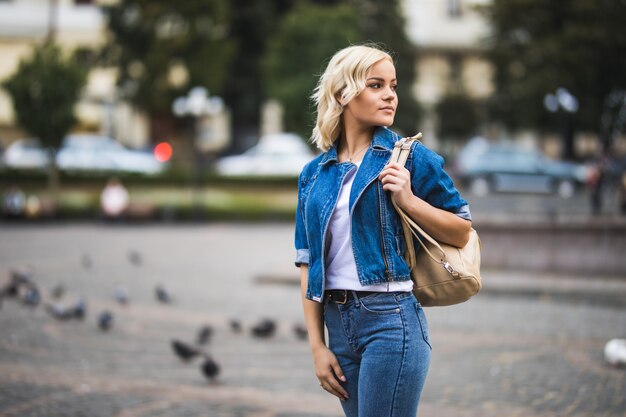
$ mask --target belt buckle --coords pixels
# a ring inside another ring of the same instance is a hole
[[[347,301],[348,297],[347,294],[347,290],[339,290],[343,292],[343,300],[340,301],[335,299],[334,295],[335,295],[337,291],[331,293],[330,295],[331,301],[332,301],[337,304],[340,304],[345,305]]]

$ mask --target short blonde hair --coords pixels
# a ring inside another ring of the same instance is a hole
[[[392,57],[386,52],[374,45],[356,45],[342,49],[334,54],[321,77],[311,97],[317,106],[317,118],[316,125],[313,130],[311,139],[321,151],[326,151],[331,148],[341,131],[342,125],[342,115],[344,106],[361,93],[366,87],[366,77],[372,66],[382,59],[387,59],[393,63]]]

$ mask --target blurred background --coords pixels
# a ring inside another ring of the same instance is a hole
[[[421,415],[488,416],[626,416],[626,357],[626,129],[626,1],[457,0],[149,0],[0,0],[0,340],[0,416],[184,416],[304,416],[341,415],[339,405],[322,393],[312,392],[317,386],[302,329],[297,270],[291,266],[298,172],[317,153],[308,140],[316,116],[309,96],[332,53],[352,43],[374,42],[393,53],[399,80],[399,108],[393,129],[408,136],[423,131],[423,142],[446,158],[446,168],[469,203],[483,246],[485,289],[469,304],[428,311],[435,351]]]

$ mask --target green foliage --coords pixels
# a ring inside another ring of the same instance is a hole
[[[256,136],[260,121],[260,109],[263,103],[268,97],[263,75],[262,64],[269,36],[274,33],[282,17],[293,7],[293,3],[298,0],[266,0],[261,2],[246,0],[230,0],[231,7],[230,28],[230,39],[234,42],[236,51],[230,64],[223,96],[231,111],[234,140],[233,148],[237,150],[244,150],[249,144],[249,137]]]
[[[469,137],[475,133],[475,129],[478,123],[478,117],[475,103],[465,95],[461,94],[454,94],[445,97],[437,104],[436,109],[438,124],[437,133],[439,137],[462,139]]]
[[[394,123],[394,128],[406,135],[412,135],[419,131],[419,124],[421,117],[421,109],[413,94],[412,86],[416,76],[415,70],[416,58],[415,46],[408,39],[405,31],[406,23],[398,0],[389,0],[382,2],[375,0],[359,0],[355,2],[358,11],[361,34],[361,39],[365,41],[371,41],[379,44],[392,53],[395,63],[399,86],[398,91],[398,108]]]
[[[413,47],[408,40],[404,31],[405,23],[397,1],[391,0],[383,5],[375,0],[346,1],[318,2],[326,5],[312,5],[304,2],[287,14],[274,35],[270,39],[266,56],[265,69],[269,95],[279,100],[285,109],[285,124],[287,129],[309,136],[314,122],[314,107],[309,98],[321,73],[331,56],[339,50],[351,44],[368,42],[375,43],[390,51],[394,57],[400,87],[398,91],[399,105],[394,127],[406,133],[416,132],[420,117],[420,108],[413,97],[411,86],[415,76],[415,55]]]
[[[305,137],[309,136],[314,123],[313,114],[314,110],[310,98],[319,76],[322,72],[325,64],[336,51],[360,39],[357,16],[354,9],[349,5],[329,6],[317,6],[304,4],[297,7],[283,19],[277,31],[269,41],[265,64],[265,70],[269,94],[280,101],[284,108],[284,123],[287,130],[298,132]]]
[[[550,129],[555,127],[554,115],[549,114],[543,107],[543,99],[546,93],[554,93],[557,88],[564,87],[579,99],[580,107],[575,117],[578,128],[594,131],[599,129],[604,100],[610,91],[626,88],[626,33],[623,29],[626,18],[626,3],[622,1],[575,0],[567,1],[518,0],[494,0],[492,5],[484,8],[493,28],[492,37],[488,40],[489,56],[496,69],[496,93],[491,104],[491,116],[512,128],[528,127]]]
[[[74,114],[74,107],[86,79],[86,71],[71,58],[65,58],[59,48],[53,45],[46,45],[36,48],[31,56],[21,61],[17,71],[2,84],[11,96],[18,123],[34,137],[38,138],[45,146],[55,149],[59,148],[63,139],[76,122]]]
[[[187,93],[192,86],[204,86],[214,94],[219,94],[223,91],[234,49],[233,43],[229,38],[229,2],[225,0],[178,0],[174,2],[166,0],[121,0],[119,3],[106,9],[111,38],[103,53],[104,59],[116,64],[119,69],[119,83],[124,94],[138,107],[151,113],[170,112],[171,104],[176,97]],[[183,75],[176,83],[171,76],[173,71]]]

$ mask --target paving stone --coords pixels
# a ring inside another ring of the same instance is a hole
[[[343,415],[338,401],[318,388],[307,342],[298,340],[292,333],[292,325],[303,322],[298,285],[289,284],[298,277],[292,266],[292,225],[246,225],[106,226],[85,224],[0,227],[0,284],[10,267],[32,265],[35,280],[44,290],[44,302],[50,302],[48,290],[61,281],[69,290],[60,302],[71,303],[84,296],[88,307],[85,321],[56,322],[41,307],[30,311],[13,300],[5,300],[0,311],[0,417],[149,417],[167,416],[318,417]],[[420,415],[444,417],[597,417],[624,417],[626,413],[626,371],[605,366],[601,349],[610,338],[626,337],[626,304],[613,301],[624,288],[624,282],[587,279],[575,280],[546,275],[515,273],[513,281],[499,271],[485,271],[485,280],[493,276],[492,289],[459,306],[426,309],[434,348],[431,367],[422,399]],[[174,338],[193,343],[197,329],[208,323],[215,329],[211,342],[202,348],[219,362],[222,371],[215,383],[208,383],[200,373],[200,358],[184,364],[174,356],[170,344]],[[265,316],[277,320],[277,334],[269,340],[252,339],[249,328]],[[96,315],[106,308],[115,315],[112,330],[103,333],[96,327]],[[128,287],[131,302],[124,307],[113,300],[113,291],[118,282]],[[161,304],[154,298],[154,286],[164,284],[174,296],[173,304]],[[129,264],[127,254],[132,248],[142,253],[142,267]],[[270,282],[256,280],[260,276],[284,275],[287,269],[294,278]],[[229,319],[236,317],[243,323],[243,333],[235,335],[229,328]],[[93,258],[93,267],[86,271],[79,261],[86,252]]]

